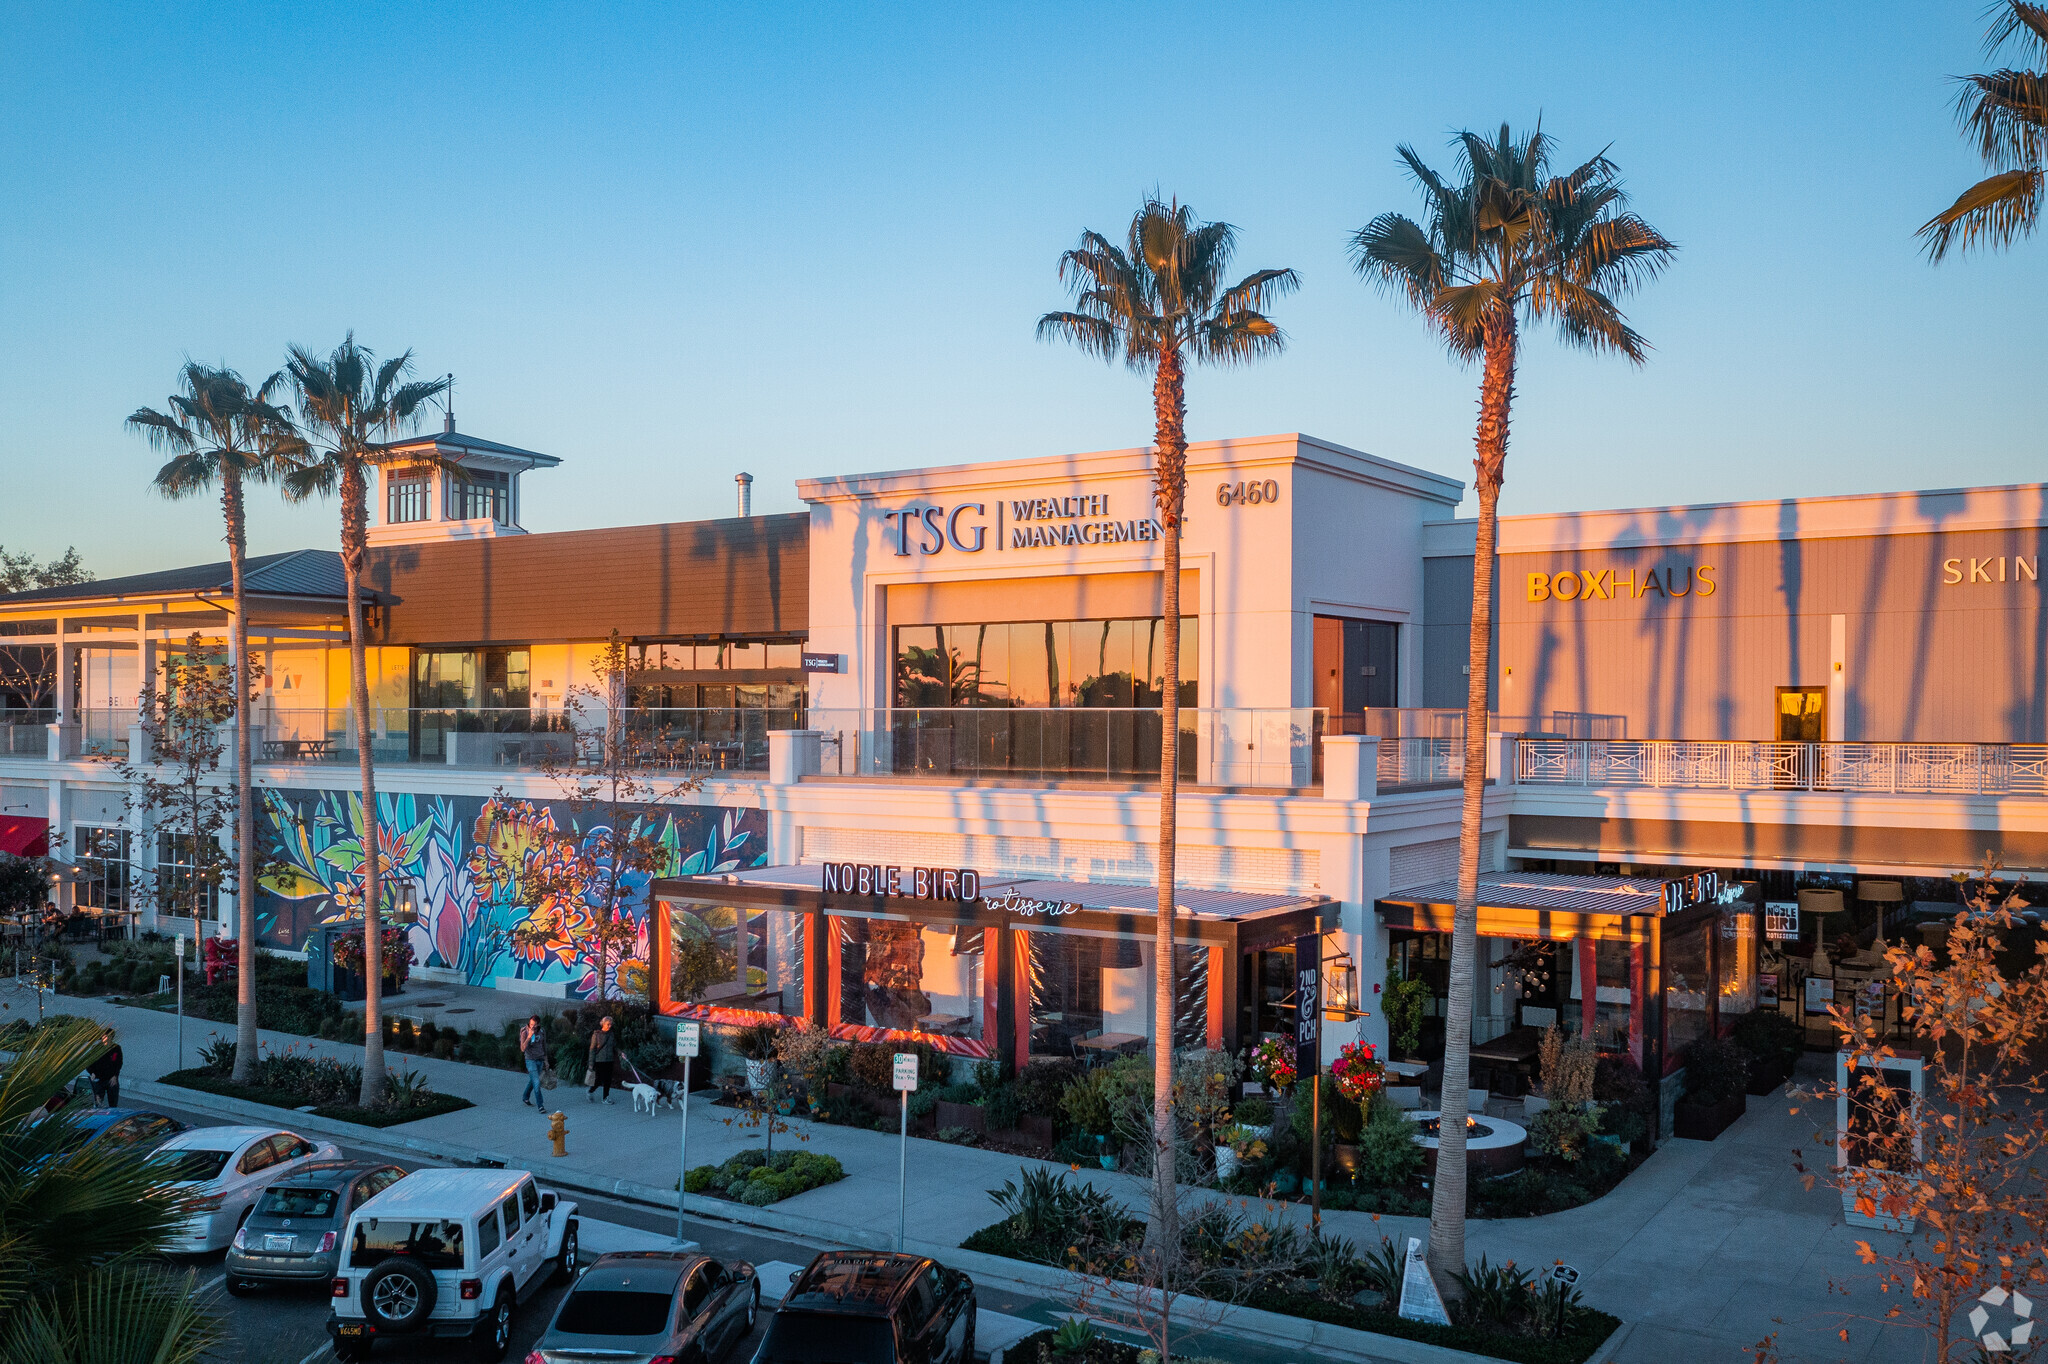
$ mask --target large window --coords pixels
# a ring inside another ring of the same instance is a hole
[[[510,475],[502,472],[472,470],[453,480],[454,519],[489,519],[502,524],[510,524]]]
[[[396,524],[425,521],[428,517],[429,486],[427,477],[422,474],[408,473],[391,477],[388,485],[386,521],[391,524]]]
[[[933,1033],[980,1039],[983,1033],[981,931],[893,919],[835,916],[840,957],[839,1023],[860,1026]]]
[[[1162,704],[1165,671],[1163,620],[1155,618],[945,625],[901,626],[895,630],[894,703],[899,707],[1058,707],[1155,708]],[[1183,618],[1180,645],[1180,705],[1196,706],[1198,618]]]
[[[665,1002],[676,1005],[705,1005],[793,1015],[804,1013],[804,948],[806,915],[731,906],[675,902],[668,905],[670,939],[666,959]]]
[[[83,907],[118,910],[127,909],[131,877],[130,832],[122,827],[82,827],[77,830],[78,867],[83,875],[75,887],[76,902]]]
[[[220,877],[224,869],[216,840],[209,835],[196,844],[189,834],[158,832],[155,885],[159,914],[203,920],[217,920],[219,916]]]
[[[1104,1038],[1128,1047],[1148,1045],[1156,1035],[1155,950],[1152,942],[1133,937],[1108,938],[1049,931],[1026,931],[1031,1055],[1085,1058],[1100,1053]],[[1209,948],[1190,945],[1174,946],[1174,1047],[1199,1047],[1207,1044]]]

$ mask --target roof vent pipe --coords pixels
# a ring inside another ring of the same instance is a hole
[[[753,482],[753,475],[742,471],[735,476],[737,487],[737,514],[741,517],[751,517],[751,486]]]

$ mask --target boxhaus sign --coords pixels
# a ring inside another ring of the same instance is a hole
[[[980,898],[981,875],[973,869],[928,868],[828,862],[822,867],[822,888],[825,893],[946,901],[972,901]]]
[[[995,550],[1155,542],[1163,538],[1163,528],[1154,517],[1118,518],[1112,511],[1108,493],[1062,492],[1050,495],[941,506],[913,507],[885,514],[893,524],[895,556],[934,555],[948,549],[969,553]]]
[[[1527,602],[1623,599],[1636,600],[1648,595],[1664,599],[1713,596],[1718,587],[1713,577],[1717,567],[1705,564],[1696,568],[1590,569],[1561,571],[1556,573],[1534,572],[1527,574]]]

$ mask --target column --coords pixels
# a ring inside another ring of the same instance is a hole
[[[1581,937],[1575,940],[1577,947],[1582,996],[1581,1005],[1581,1024],[1584,1036],[1590,1039],[1594,1036],[1597,1011],[1597,949],[1594,939]]]

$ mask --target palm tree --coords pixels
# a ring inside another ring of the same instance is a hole
[[[1155,1175],[1147,1243],[1156,1252],[1177,1245],[1172,1076],[1174,1025],[1175,858],[1180,688],[1180,542],[1186,484],[1185,370],[1189,361],[1236,365],[1279,353],[1285,337],[1261,310],[1299,284],[1292,269],[1259,271],[1226,288],[1223,281],[1236,245],[1236,230],[1227,223],[1202,223],[1180,203],[1149,195],[1132,219],[1124,248],[1090,230],[1060,259],[1060,277],[1072,292],[1076,310],[1047,313],[1036,324],[1039,339],[1065,339],[1088,353],[1153,377],[1155,493],[1163,533],[1163,675],[1155,974],[1154,1119]]]
[[[1440,1286],[1464,1271],[1465,1143],[1476,950],[1476,913],[1485,773],[1498,496],[1502,484],[1521,324],[1549,321],[1566,343],[1597,353],[1615,352],[1640,365],[1648,344],[1627,324],[1614,299],[1653,277],[1672,259],[1676,245],[1628,210],[1615,165],[1602,154],[1558,177],[1549,172],[1552,140],[1539,131],[1518,140],[1504,123],[1493,141],[1468,131],[1453,140],[1460,159],[1458,182],[1446,182],[1404,144],[1397,153],[1423,194],[1424,223],[1385,213],[1352,235],[1351,250],[1357,272],[1417,310],[1457,359],[1482,361],[1475,467],[1479,508],[1473,576],[1459,864],[1442,1091],[1441,1153],[1433,1189],[1429,1263]]]
[[[365,1051],[360,1102],[366,1108],[383,1102],[386,1090],[381,1011],[381,865],[383,855],[375,788],[361,584],[367,545],[368,467],[380,461],[383,444],[416,421],[424,403],[446,390],[448,380],[404,381],[411,368],[411,351],[378,364],[372,352],[356,344],[352,333],[325,359],[296,344],[290,348],[287,369],[298,393],[299,421],[309,441],[310,461],[286,478],[287,495],[298,499],[340,491],[341,509],[340,549],[346,594],[351,670],[351,699],[358,739],[362,811],[362,903],[364,919]]]
[[[154,487],[173,500],[209,490],[219,482],[232,584],[237,786],[237,847],[238,1035],[233,1082],[248,1083],[258,1051],[258,1011],[255,976],[256,882],[249,705],[252,695],[244,573],[247,546],[244,483],[272,481],[296,466],[305,446],[293,429],[289,414],[270,400],[286,379],[281,371],[270,376],[253,394],[237,372],[188,361],[179,374],[183,390],[168,397],[168,413],[140,407],[124,424],[147,438],[152,448],[171,454],[155,476]]]
[[[1993,174],[1969,188],[1948,208],[1918,229],[1931,258],[1938,262],[1954,247],[1964,252],[1977,245],[2003,247],[2032,232],[2038,223],[2044,195],[2044,162],[2048,162],[2048,71],[2007,68],[1960,78],[1964,87],[1957,101],[1958,121]],[[2048,64],[2048,6],[2021,0],[2007,0],[1986,36],[1987,57],[2012,42],[2022,60]]]

